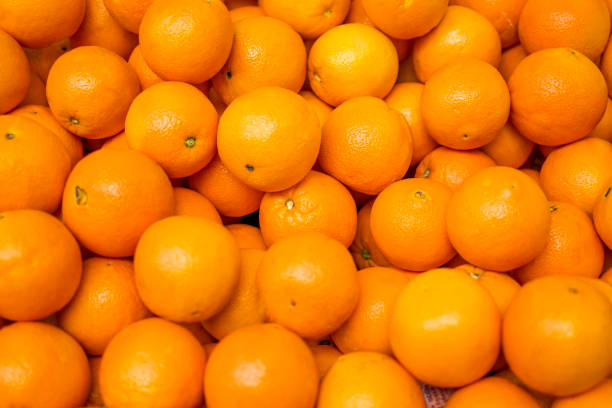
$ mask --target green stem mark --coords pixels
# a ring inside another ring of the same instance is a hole
[[[75,117],[70,117],[70,122],[74,125],[79,125],[80,123],[79,119],[78,119]]]
[[[196,142],[196,138],[192,136],[189,136],[185,141],[185,146],[189,148],[193,148],[194,147]]]
[[[365,247],[363,250],[362,248],[361,254],[362,258],[366,260],[371,260],[372,258],[370,253]]]
[[[88,198],[86,191],[78,186],[76,186],[75,191],[75,197],[77,205],[83,205],[87,204]]]
[[[323,14],[323,16],[328,17],[332,14],[332,10],[328,8],[328,9],[325,10]]]
[[[431,172],[432,171],[428,168],[424,171],[423,176],[424,178],[428,178],[430,176]]]
[[[295,204],[293,200],[291,199],[287,199],[285,203],[285,205],[289,210],[293,209]]]

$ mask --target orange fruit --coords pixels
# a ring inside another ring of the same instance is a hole
[[[532,153],[535,146],[533,142],[523,137],[509,121],[504,126],[491,142],[480,149],[493,159],[498,165],[519,168],[525,163]]]
[[[147,9],[139,27],[139,36],[142,54],[149,67],[163,79],[187,82],[197,84],[212,78],[223,66],[230,53],[233,39],[231,19],[228,10],[220,0],[203,1],[199,0],[157,0]]]
[[[195,322],[191,323],[179,323],[179,325],[185,328],[191,332],[191,333],[200,343],[203,346],[216,341],[214,337],[206,331],[200,322]],[[209,355],[208,352],[205,354]]]
[[[425,399],[420,386],[414,378],[403,367],[390,357],[376,352],[356,352],[341,356],[330,369],[322,382],[317,408],[338,408],[364,406],[368,406],[380,408],[403,407],[426,408]]]
[[[136,285],[145,305],[156,315],[179,322],[196,322],[209,318],[222,310],[230,299],[239,279],[239,251],[232,234],[216,222],[200,218],[185,216],[173,216],[154,223],[143,234],[136,249],[134,260]],[[169,298],[168,293],[174,294]]]
[[[0,5],[0,29],[7,32],[23,46],[33,48],[44,48],[55,42],[71,36],[76,32],[84,18],[86,6],[86,0],[58,0],[54,1],[32,0],[20,0],[18,1],[3,1]]]
[[[357,225],[355,238],[350,248],[351,253],[358,268],[361,269],[378,266],[392,266],[382,253],[375,242],[371,232],[370,216],[374,200],[371,200],[359,209],[357,216]]]
[[[306,52],[303,41],[297,32],[284,22],[275,18],[267,17],[253,17],[234,23],[234,40],[231,53],[225,65],[213,78],[213,86],[227,105],[236,98],[263,86],[277,86],[297,92],[302,88],[306,74]]]
[[[612,180],[612,144],[601,139],[589,138],[559,148],[552,152],[545,160],[540,173],[541,185],[549,200],[569,202],[579,207],[588,213],[592,213],[594,207],[597,200]]]
[[[391,317],[398,295],[411,278],[402,271],[394,268],[378,267],[360,269],[357,274],[360,291],[360,296],[356,307],[352,314],[342,327],[331,334],[334,344],[344,353],[360,351],[371,351],[391,355],[388,328]]]
[[[525,4],[518,23],[518,29],[521,42],[527,52],[532,53],[546,48],[567,47],[577,50],[592,60],[596,60],[604,52],[610,33],[610,12],[606,13],[607,5],[605,0],[584,0],[577,2],[570,0],[528,0]]]
[[[424,157],[415,169],[415,177],[421,177],[441,183],[449,187],[452,192],[457,191],[466,180],[482,169],[495,166],[495,161],[484,153],[478,150],[455,150],[444,147],[438,147]]]
[[[134,269],[132,261],[106,258],[92,257],[83,262],[83,273],[79,288],[70,302],[57,316],[60,327],[74,337],[83,347],[89,355],[101,355],[112,338],[125,327],[134,322],[144,318],[149,314],[138,294],[134,280]]]
[[[100,370],[100,387],[105,406],[110,408],[130,406],[165,407],[194,407],[202,405],[203,395],[203,378],[206,359],[204,350],[195,337],[186,329],[178,325],[159,318],[149,318],[131,324],[121,331],[111,340],[102,358]]]
[[[437,147],[437,143],[429,134],[425,126],[421,110],[424,85],[419,83],[414,82],[412,83],[403,83],[397,84],[387,96],[384,101],[392,108],[400,111],[406,120],[410,128],[413,141],[413,154],[411,162],[411,167],[413,167],[423,159],[426,155]]]
[[[511,48],[504,50],[501,57],[501,61],[499,67],[500,72],[506,81],[508,81],[514,71],[519,64],[527,55],[527,54],[521,44],[519,44]]]
[[[262,199],[259,211],[259,224],[267,247],[287,236],[303,232],[320,232],[338,241],[347,247],[351,245],[355,236],[357,220],[357,211],[355,203],[349,191],[338,181],[332,177],[317,171],[310,171],[303,180],[289,189],[274,193],[266,193]]]
[[[499,36],[494,26],[482,15],[466,7],[458,6],[450,6],[441,21],[434,29],[424,36],[415,40],[413,52],[415,71],[420,81],[425,82],[439,69],[458,57],[470,57],[484,61],[496,67],[499,65],[501,56],[501,44]]]
[[[401,113],[389,107],[382,99],[367,97],[358,97],[348,100],[332,111],[322,130],[321,149],[318,162],[323,170],[340,181],[352,190],[367,194],[377,194],[393,182],[402,178],[408,170],[412,156],[412,138],[410,128]]]
[[[306,100],[309,105],[314,111],[318,118],[322,128],[325,123],[333,109],[327,104],[320,99],[313,93],[311,91],[303,90],[298,93]]]
[[[229,408],[247,406],[258,406],[270,408],[312,408],[316,402],[319,377],[314,359],[307,345],[295,334],[275,324],[259,324],[245,327],[235,331],[220,341],[213,351],[207,364],[204,385],[207,408]]]
[[[101,148],[109,148],[123,150],[128,150],[130,149],[125,131],[124,131],[110,138],[106,139],[100,139],[104,141],[104,142]]]
[[[3,74],[0,80],[0,114],[8,112],[21,103],[27,95],[30,86],[31,76],[28,60],[25,53],[16,40],[0,28],[0,55],[4,61],[3,66]]]
[[[494,377],[498,378],[502,378],[509,381],[518,386],[529,393],[536,401],[541,408],[550,408],[554,400],[554,397],[536,391],[529,388],[518,379],[510,369],[504,369],[494,374]]]
[[[604,114],[600,121],[598,123],[588,135],[588,137],[600,138],[612,143],[612,99],[608,98],[608,100]]]
[[[390,339],[393,352],[399,361],[420,381],[439,387],[460,387],[475,381],[485,375],[494,364],[500,349],[501,318],[498,308],[489,293],[477,282],[462,272],[448,269],[435,269],[423,273],[411,280],[400,293],[392,317],[390,327]]]
[[[212,203],[206,197],[195,191],[181,187],[174,187],[175,215],[199,217],[222,224],[222,222],[219,214]]]
[[[133,255],[139,239],[147,227],[158,220],[172,215],[174,211],[174,203],[172,187],[163,169],[152,160],[138,152],[131,150],[102,149],[88,155],[75,166],[66,183],[62,205],[63,220],[82,245],[98,255],[109,257],[124,257]]]
[[[611,284],[612,284],[612,268],[608,268],[608,269],[604,271],[605,272],[601,275],[600,279]]]
[[[81,276],[82,267],[80,250],[75,239],[60,221],[48,214],[33,210],[4,211],[0,216],[0,251],[3,255],[0,261],[0,268],[3,272],[0,278],[0,316],[12,320],[33,320],[42,319],[57,311],[67,304],[76,292]]]
[[[321,132],[317,117],[302,97],[286,89],[278,87],[263,87],[235,99],[226,109],[220,119],[217,137],[218,153],[223,163],[231,173],[244,183],[253,188],[268,192],[280,191],[290,187],[304,178],[315,162],[319,151]]]
[[[337,360],[342,354],[337,348],[332,345],[326,344],[317,344],[319,345],[310,346],[311,351],[315,360],[319,374],[319,377],[322,379]]]
[[[140,91],[138,78],[132,69],[123,58],[109,50],[96,46],[83,46],[72,50],[59,57],[50,70],[47,82],[47,96],[51,110],[62,126],[72,133],[85,138],[99,139],[111,136],[123,130],[128,109],[132,101]]]
[[[540,174],[538,170],[532,169],[521,168],[520,171],[527,175],[533,179],[539,186],[539,182]]]
[[[244,19],[248,18],[264,16],[266,15],[262,8],[254,5],[255,6],[247,6],[239,7],[234,9],[230,9],[230,17],[233,24]]]
[[[30,63],[32,71],[40,77],[44,83],[46,83],[50,68],[59,56],[60,56],[71,49],[71,42],[69,38],[65,38],[46,47],[42,48],[23,48]]]
[[[512,371],[529,387],[541,392],[555,396],[567,396],[583,392],[601,382],[612,371],[612,350],[609,346],[612,341],[612,304],[595,288],[580,278],[560,276],[551,276],[532,281],[523,286],[514,299],[505,316],[503,326],[503,346],[504,354]]]
[[[572,142],[583,138],[591,132],[603,115],[607,105],[606,84],[603,76],[595,64],[583,55],[569,48],[555,48],[538,51],[524,58],[515,69],[508,83],[512,103],[511,118],[514,125],[523,136],[539,145],[556,146]]]
[[[408,57],[400,62],[398,75],[397,79],[397,83],[419,82],[418,78],[415,71],[413,59],[413,55],[411,52]]]
[[[520,284],[512,278],[506,274],[491,271],[487,271],[469,264],[465,264],[454,268],[464,272],[477,281],[490,294],[497,306],[502,316],[503,316],[516,294],[520,288]]]
[[[63,187],[71,167],[70,156],[60,140],[52,131],[31,119],[17,115],[0,115],[0,173],[2,177],[0,184],[0,211],[20,209],[36,209],[52,213],[57,209],[60,203]]]
[[[374,28],[363,24],[342,24],[333,28],[321,35],[314,43],[308,57],[308,78],[313,92],[325,102],[333,106],[337,106],[351,98],[359,96],[374,96],[380,98],[385,97],[393,87],[398,73],[398,55],[390,39]]]
[[[612,302],[612,284],[600,278],[581,278],[586,282],[590,284],[593,287],[600,291],[608,300]]]
[[[113,17],[124,29],[137,34],[139,31],[140,24],[145,13],[154,0],[104,0],[105,6]]]
[[[447,147],[463,150],[478,148],[490,143],[503,128],[508,119],[510,108],[510,96],[506,83],[500,73],[488,63],[472,58],[458,58],[432,74],[425,84],[422,96],[422,116],[427,131],[436,142]]]
[[[600,68],[603,75],[607,82],[609,96],[612,97],[612,47],[609,41],[601,58],[600,63]]]
[[[506,379],[495,377],[488,377],[455,391],[445,405],[446,408],[483,408],[487,407],[506,408],[513,408],[517,407],[526,408],[539,408],[540,406],[530,394],[517,385]]]
[[[19,104],[19,106],[32,105],[32,104],[39,105],[47,106],[48,104],[46,96],[46,89],[45,85],[40,77],[31,70],[29,89],[25,97]]]
[[[98,407],[103,406],[103,402],[100,390],[99,379],[99,374],[101,361],[101,357],[90,357],[88,360],[89,364],[91,379],[91,388],[86,402],[87,406],[93,406]]]
[[[528,264],[516,270],[513,276],[522,283],[544,276],[553,275],[561,275],[582,276],[596,278],[600,275],[603,265],[604,255],[603,246],[588,215],[578,207],[570,203],[558,202],[550,202],[551,222],[548,243],[544,251]]]
[[[202,322],[204,328],[216,338],[220,340],[232,332],[242,327],[265,322],[265,312],[263,303],[260,298],[259,291],[256,282],[256,277],[258,269],[266,250],[256,249],[241,249],[239,254],[240,262],[240,269],[238,283],[227,304],[221,311],[210,318]]]
[[[266,248],[263,237],[259,228],[246,224],[230,224],[225,227],[233,234],[240,249],[258,249],[265,250]]]
[[[348,250],[339,242],[320,233],[303,233],[289,236],[278,241],[268,249],[261,263],[257,277],[260,293],[266,308],[266,312],[271,321],[281,324],[305,338],[320,339],[338,329],[349,317],[357,305],[359,294],[359,286],[355,266]]]
[[[135,98],[128,111],[125,124],[125,130],[130,147],[147,155],[160,164],[171,178],[187,177],[195,173],[208,164],[215,154],[216,133],[218,117],[213,105],[201,91],[189,84],[178,82],[162,82],[146,89]]]
[[[593,217],[594,224],[598,234],[608,248],[612,249],[612,183],[609,182],[608,186],[598,199],[594,208]]]
[[[90,386],[90,373],[87,357],[76,341],[66,333],[51,325],[38,322],[21,322],[9,325],[0,330],[0,389],[0,406],[11,407],[45,407],[54,408],[73,407],[82,405],[87,398]]]
[[[612,379],[606,379],[595,387],[579,395],[556,399],[551,408],[577,408],[604,407],[608,405],[612,402]]]
[[[262,8],[266,15],[279,19],[287,23],[306,39],[315,39],[333,27],[341,24],[348,13],[351,2],[350,0],[308,0],[295,3],[291,3],[281,0],[261,0],[257,3]]]
[[[143,90],[148,88],[151,86],[163,81],[147,64],[143,57],[140,45],[137,45],[133,50],[129,57],[128,63],[130,64],[134,71],[137,75],[140,83]]]

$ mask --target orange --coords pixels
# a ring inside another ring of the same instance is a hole
[[[340,357],[331,368],[322,382],[317,408],[339,408],[365,406],[380,408],[408,407],[415,408],[426,408],[425,399],[419,384],[403,367],[390,357],[376,352],[354,352]]]
[[[340,243],[320,233],[303,233],[289,236],[278,241],[268,249],[261,263],[257,277],[259,289],[270,321],[278,323],[297,333],[302,337],[312,339],[320,339],[338,329],[351,315],[357,304],[359,296],[359,285],[355,266],[348,250]]]
[[[30,80],[30,84],[27,93],[24,99],[20,102],[19,106],[22,106],[34,104],[47,106],[48,104],[46,96],[46,90],[45,85],[40,77],[31,70]]]
[[[103,402],[100,390],[99,379],[99,374],[101,361],[101,357],[90,357],[88,360],[89,364],[91,379],[91,388],[86,402],[87,406],[93,406],[98,407],[103,406]]]
[[[609,142],[612,142],[612,99],[608,98],[608,100],[604,114],[600,121],[598,123],[588,135],[587,137],[591,137],[603,139]]]
[[[588,215],[578,207],[570,203],[558,202],[550,202],[551,222],[548,243],[544,251],[528,264],[516,270],[513,276],[522,283],[547,275],[563,275],[582,276],[596,278],[600,275],[603,266],[604,256],[603,246]]]
[[[520,171],[522,171],[522,172],[530,177],[539,185],[539,181],[540,175],[539,171],[532,169],[521,168]]]
[[[512,74],[508,83],[512,103],[511,120],[521,134],[528,139],[541,145],[556,146],[572,142],[583,138],[591,132],[603,115],[607,105],[606,84],[603,76],[595,64],[583,55],[569,48],[554,48],[535,52],[522,60]]]
[[[359,351],[371,351],[391,355],[391,349],[388,330],[390,320],[398,295],[410,279],[403,271],[393,268],[373,267],[359,270],[357,274],[360,290],[359,300],[353,313],[341,328],[331,334],[334,344],[344,353]]]
[[[247,6],[239,7],[234,9],[230,9],[230,17],[233,24],[244,19],[249,18],[255,17],[266,16],[262,8],[254,5],[255,6]]]
[[[242,249],[258,249],[265,250],[266,248],[263,237],[259,228],[246,224],[230,224],[225,227],[233,234],[239,248]]]
[[[484,152],[494,160],[498,165],[519,168],[525,163],[532,153],[535,146],[533,142],[523,137],[509,121],[504,126],[491,142],[481,148]]]
[[[421,161],[426,155],[437,147],[437,143],[429,134],[425,126],[421,110],[424,85],[419,83],[414,82],[412,83],[403,83],[397,84],[387,96],[384,101],[392,108],[401,112],[410,127],[413,141],[413,154],[411,162],[411,167],[413,167]]]
[[[141,51],[146,62],[157,75],[166,80],[182,81],[197,84],[212,78],[223,66],[229,56],[233,40],[231,19],[228,10],[220,0],[156,0],[146,11],[139,28]]]
[[[58,57],[71,49],[71,42],[69,38],[67,38],[56,42],[44,48],[32,49],[34,48],[23,48],[29,61],[33,72],[41,78],[44,83],[46,83],[50,68]]]
[[[109,50],[96,46],[83,46],[72,50],[59,57],[50,70],[47,82],[47,96],[51,110],[62,126],[72,133],[85,138],[98,139],[114,135],[123,129],[129,106],[140,90],[138,78],[132,69],[123,58]]]
[[[612,284],[601,278],[597,279],[598,278],[581,278],[586,282],[598,290],[610,301],[612,302]]]
[[[60,203],[63,187],[71,166],[69,154],[57,136],[50,130],[31,119],[18,115],[1,115],[0,120],[0,173],[2,177],[0,184],[0,211],[20,209],[36,209],[52,213],[57,209]]]
[[[433,180],[443,184],[450,188],[453,192],[458,190],[465,181],[482,169],[495,166],[495,162],[486,154],[478,150],[455,150],[444,147],[438,147],[424,157],[415,169],[415,177],[421,177]]]
[[[413,59],[413,54],[411,53],[407,58],[400,62],[397,83],[415,82],[419,82],[418,78],[415,71]]]
[[[207,408],[229,408],[249,406],[259,406],[269,408],[311,408],[316,403],[319,377],[313,356],[307,345],[295,334],[275,324],[259,324],[242,328],[225,337],[214,349],[207,364],[204,385]]]
[[[206,355],[203,348],[194,336],[186,329],[178,325],[159,318],[150,318],[133,323],[117,334],[110,342],[102,358],[100,370],[100,387],[105,406],[109,408],[132,406],[151,407],[194,407],[202,405],[203,395],[203,379]]]
[[[608,185],[608,186],[598,199],[594,208],[593,219],[597,232],[608,248],[612,249],[612,180]]]
[[[179,325],[185,328],[190,331],[193,336],[199,341],[202,346],[209,344],[216,341],[213,336],[206,331],[200,322],[195,322],[193,323],[179,323]],[[209,355],[208,351],[206,354]]]
[[[124,131],[110,138],[106,139],[100,139],[104,141],[104,142],[101,148],[109,148],[123,150],[128,150],[130,149],[125,132]]]
[[[221,311],[210,318],[202,322],[204,328],[216,338],[220,340],[232,332],[242,327],[265,322],[265,312],[263,303],[260,298],[259,291],[256,282],[256,277],[258,269],[266,250],[256,249],[241,249],[239,254],[240,262],[240,270],[238,283],[227,304]]]
[[[520,387],[526,391],[534,398],[541,408],[551,408],[551,404],[554,402],[554,397],[536,391],[529,388],[519,380],[513,372],[509,369],[505,369],[495,373],[494,377],[498,377],[507,380]]]
[[[325,102],[333,106],[337,106],[351,98],[359,96],[374,96],[382,99],[387,95],[394,85],[398,71],[398,55],[390,39],[374,28],[363,24],[344,24],[331,29],[319,37],[314,43],[308,57],[308,78],[313,92]]]
[[[28,93],[30,85],[31,77],[30,69],[27,57],[20,45],[11,36],[0,28],[0,56],[3,61],[3,74],[0,80],[0,115],[11,110],[22,102]]]
[[[318,162],[323,170],[353,190],[370,195],[378,193],[393,182],[402,178],[408,170],[412,156],[412,138],[410,128],[401,113],[389,107],[383,100],[369,96],[364,96],[348,100],[332,111],[322,130],[321,149]]]
[[[465,150],[481,147],[491,142],[502,129],[507,121],[510,110],[510,97],[507,85],[500,73],[488,63],[474,58],[457,58],[430,76],[423,89],[421,110],[424,123],[429,134],[437,143],[454,149]]]
[[[390,325],[390,339],[393,353],[404,367],[421,381],[439,387],[460,387],[475,381],[485,375],[494,364],[500,349],[501,318],[498,308],[492,298],[480,284],[462,272],[448,269],[435,269],[421,274],[410,281],[399,295]]]
[[[470,263],[487,270],[506,272],[526,264],[543,252],[547,244],[551,220],[548,203],[540,187],[531,178],[520,171],[509,167],[495,166],[480,171],[468,179],[464,183],[455,193],[450,201],[447,216],[447,228],[450,241],[459,254]]]
[[[315,39],[333,27],[341,24],[347,15],[351,4],[351,0],[303,0],[299,2],[292,3],[281,0],[260,0],[258,3],[265,13],[267,15],[284,21],[294,28],[302,36],[307,39]]]
[[[442,184],[430,180],[417,178],[399,181],[394,183],[381,192],[375,200],[370,217],[372,235],[379,249],[392,264],[400,268],[412,271],[424,271],[442,265],[450,260],[455,255],[455,251],[451,245],[446,230],[446,214],[452,193],[450,189]]]
[[[609,42],[602,56],[600,61],[600,65],[601,71],[607,81],[608,91],[609,96],[612,97],[612,47]]]
[[[0,261],[0,268],[3,272],[0,278],[0,316],[12,320],[33,320],[42,319],[64,307],[76,292],[81,276],[81,253],[75,239],[60,221],[48,214],[33,210],[18,210],[0,213],[0,251],[3,255]]]
[[[601,139],[589,138],[559,148],[552,152],[545,160],[541,170],[540,177],[542,188],[550,200],[568,202],[576,205],[588,213],[592,213],[597,200],[612,181],[612,144]]]
[[[152,4],[154,0],[104,0],[105,6],[113,17],[124,29],[137,34],[139,31],[140,24],[148,7]]]
[[[517,385],[506,379],[495,377],[488,377],[458,390],[450,397],[445,406],[447,408],[484,408],[488,407],[505,408],[539,408],[540,406],[530,394]]]
[[[521,44],[515,46],[507,49],[502,53],[501,60],[499,67],[500,72],[506,81],[508,81],[514,71],[519,64],[527,55],[527,54]]]
[[[528,0],[523,8],[518,25],[518,29],[521,42],[527,52],[532,53],[546,48],[567,47],[577,50],[592,60],[596,60],[604,52],[610,33],[610,12],[606,13],[607,5],[605,0],[582,0],[578,2],[571,0]]]
[[[86,0],[56,0],[52,1],[38,0],[5,0],[0,5],[0,29],[6,31],[24,46],[32,48],[43,48],[71,36],[76,32],[84,18],[86,6]]]
[[[148,313],[137,292],[134,280],[134,269],[132,261],[94,257],[86,260],[83,264],[83,275],[78,289],[71,302],[57,315],[59,326],[74,337],[83,347],[89,355],[101,355],[112,338],[125,327],[134,322],[146,317]]]
[[[603,274],[601,275],[600,279],[611,284],[612,284],[612,268],[608,268],[610,269],[605,270]]]
[[[302,88],[306,74],[306,51],[303,41],[297,32],[284,22],[275,18],[267,17],[253,17],[234,23],[234,40],[231,53],[225,65],[213,78],[213,86],[227,105],[236,98],[263,86],[277,86],[297,92]]]
[[[180,178],[192,175],[208,164],[215,154],[216,132],[218,120],[218,115],[212,104],[204,94],[192,85],[179,82],[162,82],[146,89],[135,98],[128,111],[125,124],[125,129],[129,146],[147,155],[160,164],[171,178]]]
[[[154,72],[151,69],[147,64],[143,57],[140,45],[137,45],[133,50],[129,58],[128,62],[132,67],[134,71],[137,75],[140,83],[143,90],[162,81],[162,79]]]
[[[327,104],[320,99],[313,93],[311,91],[303,90],[298,93],[306,100],[309,105],[314,111],[318,118],[322,128],[325,123],[333,109]]]
[[[579,395],[556,399],[551,408],[587,408],[604,407],[608,405],[612,402],[612,379],[606,379],[595,387]]]
[[[503,316],[511,303],[514,297],[520,288],[520,284],[506,274],[491,271],[487,271],[469,264],[465,264],[454,268],[464,272],[477,281],[490,294],[497,306],[502,316]]]
[[[310,348],[316,363],[320,378],[323,379],[329,370],[342,354],[337,348],[332,345],[326,344],[317,344],[319,345],[310,346]]]
[[[109,257],[124,257],[133,255],[139,239],[147,227],[158,220],[172,215],[174,211],[174,203],[172,186],[162,168],[143,154],[130,150],[102,149],[88,155],[75,166],[66,183],[62,205],[63,220],[82,245],[98,255]]]
[[[357,212],[355,202],[350,193],[341,183],[332,177],[317,171],[310,171],[303,180],[289,189],[274,193],[266,193],[262,199],[259,211],[259,223],[265,243],[269,246],[287,236],[303,232],[320,232],[338,241],[347,247],[351,245],[356,234]]]
[[[221,161],[219,157],[215,156],[207,166],[197,173],[188,178],[188,182],[190,187],[198,191],[212,202],[221,215],[232,217],[240,217],[252,213],[258,209],[264,193],[254,189],[245,184],[233,175]]]
[[[420,81],[425,82],[439,69],[458,57],[470,57],[484,61],[496,67],[499,65],[501,56],[501,45],[499,36],[494,26],[482,15],[468,8],[460,6],[450,6],[440,23],[434,29],[424,36],[415,40],[413,54],[415,70]]]
[[[355,238],[350,248],[351,253],[358,268],[361,269],[378,266],[392,266],[382,253],[375,242],[371,232],[370,216],[374,200],[371,200],[361,207],[357,215],[357,225]]]
[[[583,392],[601,382],[612,371],[612,350],[609,346],[612,341],[612,304],[595,288],[580,278],[560,276],[552,276],[535,280],[524,285],[514,299],[505,316],[503,326],[503,346],[504,354],[512,371],[529,387],[541,392],[555,396],[567,396]]]
[[[0,398],[0,406],[9,407],[40,407],[59,408],[81,406],[87,398],[90,386],[90,373],[87,357],[76,341],[64,332],[50,325],[37,322],[21,322],[7,326],[0,330]]]
[[[226,109],[220,119],[217,137],[217,146],[219,155],[223,163],[231,173],[244,183],[253,188],[268,192],[280,191],[288,188],[304,178],[315,162],[319,150],[321,134],[318,118],[302,97],[286,89],[278,87],[262,87],[235,99]]]
[[[217,222],[189,216],[173,216],[155,223],[146,230],[139,241],[134,257],[136,286],[145,305],[156,315],[179,322],[196,322],[209,318],[222,310],[230,299],[239,279],[239,250],[231,233]]]
[[[181,215],[199,217],[222,224],[222,222],[219,214],[212,203],[208,199],[197,192],[183,187],[175,187],[173,188],[175,203],[175,215]]]

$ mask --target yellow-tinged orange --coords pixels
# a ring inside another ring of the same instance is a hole
[[[485,408],[489,407],[502,408],[540,408],[540,406],[530,394],[517,385],[506,379],[497,377],[488,377],[455,391],[445,405],[445,408]]]
[[[573,396],[556,399],[551,408],[603,408],[609,405],[612,401],[612,379],[606,379],[595,387],[583,393]]]
[[[480,285],[486,289],[493,299],[503,317],[514,297],[520,288],[520,284],[507,274],[484,270],[469,264],[465,264],[454,268],[464,272],[477,281]]]

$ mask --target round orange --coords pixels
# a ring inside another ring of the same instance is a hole
[[[502,316],[503,316],[511,303],[514,297],[520,288],[520,284],[511,277],[504,273],[500,273],[491,271],[487,271],[469,264],[464,264],[454,268],[464,272],[477,281],[490,294],[497,306]]]
[[[181,187],[173,187],[175,206],[175,210],[174,215],[199,217],[222,224],[221,218],[211,201],[196,191]]]
[[[27,94],[24,99],[20,102],[19,106],[32,105],[40,105],[47,106],[48,102],[46,96],[46,89],[45,85],[40,77],[32,71],[30,77],[30,83]]]
[[[332,345],[326,344],[316,344],[318,345],[310,346],[310,348],[316,363],[320,378],[322,379],[337,360],[342,354],[337,348]]]
[[[445,408],[485,408],[489,407],[504,408],[513,408],[517,407],[526,408],[540,408],[540,406],[530,394],[517,385],[506,379],[495,377],[488,377],[458,390],[454,392],[446,403]]]
[[[504,126],[491,142],[480,149],[493,159],[498,165],[519,168],[527,161],[533,151],[535,144],[531,141],[523,137],[509,121]]]
[[[608,98],[606,108],[604,114],[601,119],[598,123],[588,135],[587,137],[591,137],[603,139],[609,142],[612,142],[612,99]]]
[[[333,109],[327,104],[317,97],[312,91],[303,90],[298,93],[306,100],[306,101],[312,109],[313,109],[319,120],[321,127],[324,125]]]
[[[154,0],[104,0],[105,6],[113,17],[124,29],[137,34],[139,31],[140,24],[148,7],[152,4]]]
[[[65,38],[50,45],[44,48],[23,48],[29,61],[33,73],[38,75],[44,83],[46,83],[50,69],[58,57],[71,49],[71,42],[69,38]]]
[[[230,224],[225,227],[233,234],[240,249],[258,249],[265,250],[266,246],[262,235],[260,229],[254,226],[246,224]]]
[[[514,71],[519,64],[527,55],[527,54],[521,44],[515,46],[507,49],[502,53],[501,60],[499,67],[500,72],[506,81],[508,81]]]
[[[612,379],[606,379],[595,387],[579,395],[556,399],[551,408],[587,408],[604,407],[608,405],[612,402]]]
[[[11,110],[22,102],[28,93],[31,80],[31,76],[30,69],[26,55],[16,40],[0,28],[0,55],[3,61],[3,74],[0,80],[0,115]]]
[[[143,57],[140,45],[137,45],[133,50],[129,57],[128,63],[130,64],[134,71],[137,75],[140,83],[143,90],[151,86],[163,81],[147,64]]]
[[[266,15],[261,7],[255,5],[251,6],[244,6],[229,10],[232,23],[235,23],[244,19],[248,18],[264,16]]]
[[[593,215],[593,219],[596,230],[600,237],[609,249],[612,249],[612,179],[608,184],[608,185],[598,199],[594,208]]]
[[[371,232],[370,216],[374,200],[370,200],[359,209],[357,216],[357,225],[355,238],[350,248],[351,253],[358,268],[361,269],[378,266],[384,267],[392,265],[382,253],[375,242]]]

